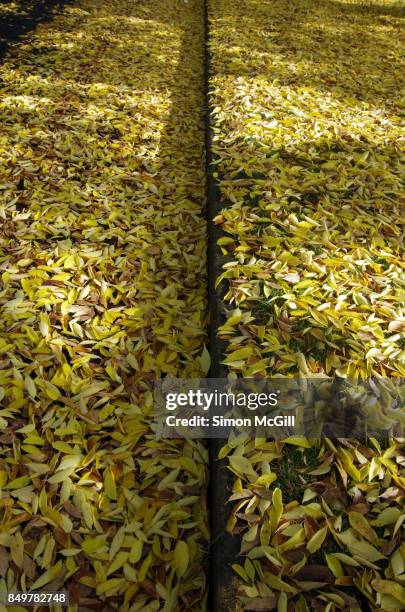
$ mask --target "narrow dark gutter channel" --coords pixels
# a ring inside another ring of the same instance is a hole
[[[210,49],[209,0],[205,0],[204,8],[205,64],[205,130],[207,217],[207,262],[208,284],[209,331],[209,345],[211,360],[210,378],[227,378],[227,369],[222,364],[225,351],[225,343],[218,338],[217,330],[225,321],[225,314],[223,308],[226,287],[224,282],[216,288],[215,284],[225,261],[218,246],[218,239],[225,235],[220,226],[214,224],[212,220],[219,214],[221,208],[219,187],[213,175],[214,170],[212,149],[213,133],[211,115],[210,93],[211,57]],[[236,595],[237,579],[230,566],[237,560],[239,548],[238,538],[232,536],[225,530],[229,514],[227,504],[232,485],[232,475],[226,468],[226,461],[218,459],[218,453],[227,441],[220,439],[210,439],[209,444],[209,457],[210,479],[208,498],[210,517],[211,537],[209,567],[209,594],[208,605],[211,612],[237,612]]]

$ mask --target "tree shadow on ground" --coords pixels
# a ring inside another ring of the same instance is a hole
[[[33,0],[30,2],[17,2],[3,1],[0,5],[0,62],[6,52],[10,44],[17,41],[23,36],[35,29],[38,24],[53,19],[55,15],[60,12],[69,0]]]
[[[404,73],[402,53],[400,22],[392,16],[380,17],[372,10],[359,4],[348,5],[328,0],[313,2],[298,1],[293,3],[282,0],[275,2],[259,2],[255,0],[248,0],[242,3],[220,3],[210,12],[215,29],[222,32],[221,39],[227,41],[221,49],[221,61],[214,71],[235,76],[262,77],[286,86],[304,87],[329,93],[341,100],[353,98],[360,102],[379,105],[394,105],[398,103]],[[392,78],[393,72],[397,77],[397,83]]]

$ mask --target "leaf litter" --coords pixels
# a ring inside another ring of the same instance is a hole
[[[204,572],[208,535],[205,503],[207,450],[201,441],[157,440],[151,426],[153,380],[169,374],[183,378],[200,376],[207,366],[206,325],[203,115],[203,33],[202,4],[197,0],[185,4],[160,0],[156,3],[84,0],[66,8],[64,14],[44,25],[10,52],[1,67],[0,134],[0,513],[0,592],[68,588],[72,610],[168,611],[203,609],[206,589]]]
[[[372,377],[399,380],[404,374],[403,163],[404,159],[401,87],[404,75],[401,24],[404,2],[380,2],[287,0],[237,3],[226,0],[213,0],[210,4],[211,101],[213,134],[214,174],[219,186],[222,208],[214,221],[225,232],[218,245],[226,261],[216,284],[225,283],[225,322],[217,332],[226,345],[224,359],[230,377],[311,376],[338,376],[361,381]],[[239,603],[244,610],[308,611],[313,610],[404,610],[404,493],[405,487],[404,438],[314,441],[298,437],[278,442],[241,436],[229,440],[220,453],[234,476],[227,530],[240,537],[242,562],[232,566],[240,579]]]

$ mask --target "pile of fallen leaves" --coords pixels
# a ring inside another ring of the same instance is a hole
[[[402,182],[404,133],[401,124],[403,67],[399,2],[362,3],[325,0],[287,0],[235,3],[230,0],[212,0],[210,10],[211,96],[215,174],[220,190],[222,209],[215,220],[224,232],[219,244],[226,261],[217,283],[226,283],[225,322],[218,332],[227,345],[224,359],[231,376],[337,376],[358,379],[405,376],[405,345]],[[222,450],[237,478],[232,499],[237,500],[228,529],[241,534],[245,565],[235,568],[242,580],[241,599],[245,610],[400,610],[405,606],[405,588],[403,531],[405,482],[404,443],[399,439],[317,443],[299,438],[285,444],[235,438]]]
[[[9,54],[0,68],[2,87],[0,102],[0,464],[0,596],[12,591],[68,588],[72,610],[171,611],[201,608],[205,597],[204,561],[208,536],[205,505],[206,449],[202,443],[182,440],[157,440],[151,427],[153,381],[167,374],[184,377],[200,376],[204,369],[206,314],[203,118],[203,18],[200,0],[143,2],[85,0],[70,7],[51,24],[42,25],[33,37]]]
[[[335,443],[328,439],[321,443],[293,437],[285,442],[271,442],[263,439],[247,440],[241,435],[223,447],[221,457],[229,456],[229,467],[236,476],[230,501],[234,503],[227,527],[232,532],[241,534],[241,552],[245,557],[243,564],[236,564],[232,567],[242,580],[239,593],[244,610],[351,610],[359,612],[366,610],[401,610],[405,605],[404,573],[405,569],[405,545],[403,536],[405,473],[405,441],[393,440],[386,447],[373,437],[367,445],[351,440]]]
[[[397,20],[386,16],[369,18],[334,10],[326,3],[268,3],[231,9],[226,1],[213,3],[212,16],[214,151],[217,157],[218,176],[224,208],[216,221],[228,235],[219,241],[223,252],[231,257],[220,279],[228,279],[228,307],[235,307],[220,335],[229,341],[228,363],[243,376],[277,373],[328,374],[356,377],[405,375],[403,254],[402,249],[404,221],[401,206],[401,171],[403,167],[403,131],[401,127],[401,49]],[[232,352],[245,347],[244,358],[231,360]],[[242,36],[235,26],[239,19],[245,24]],[[247,329],[245,335],[237,332],[242,323]],[[360,38],[360,28],[370,30]]]

